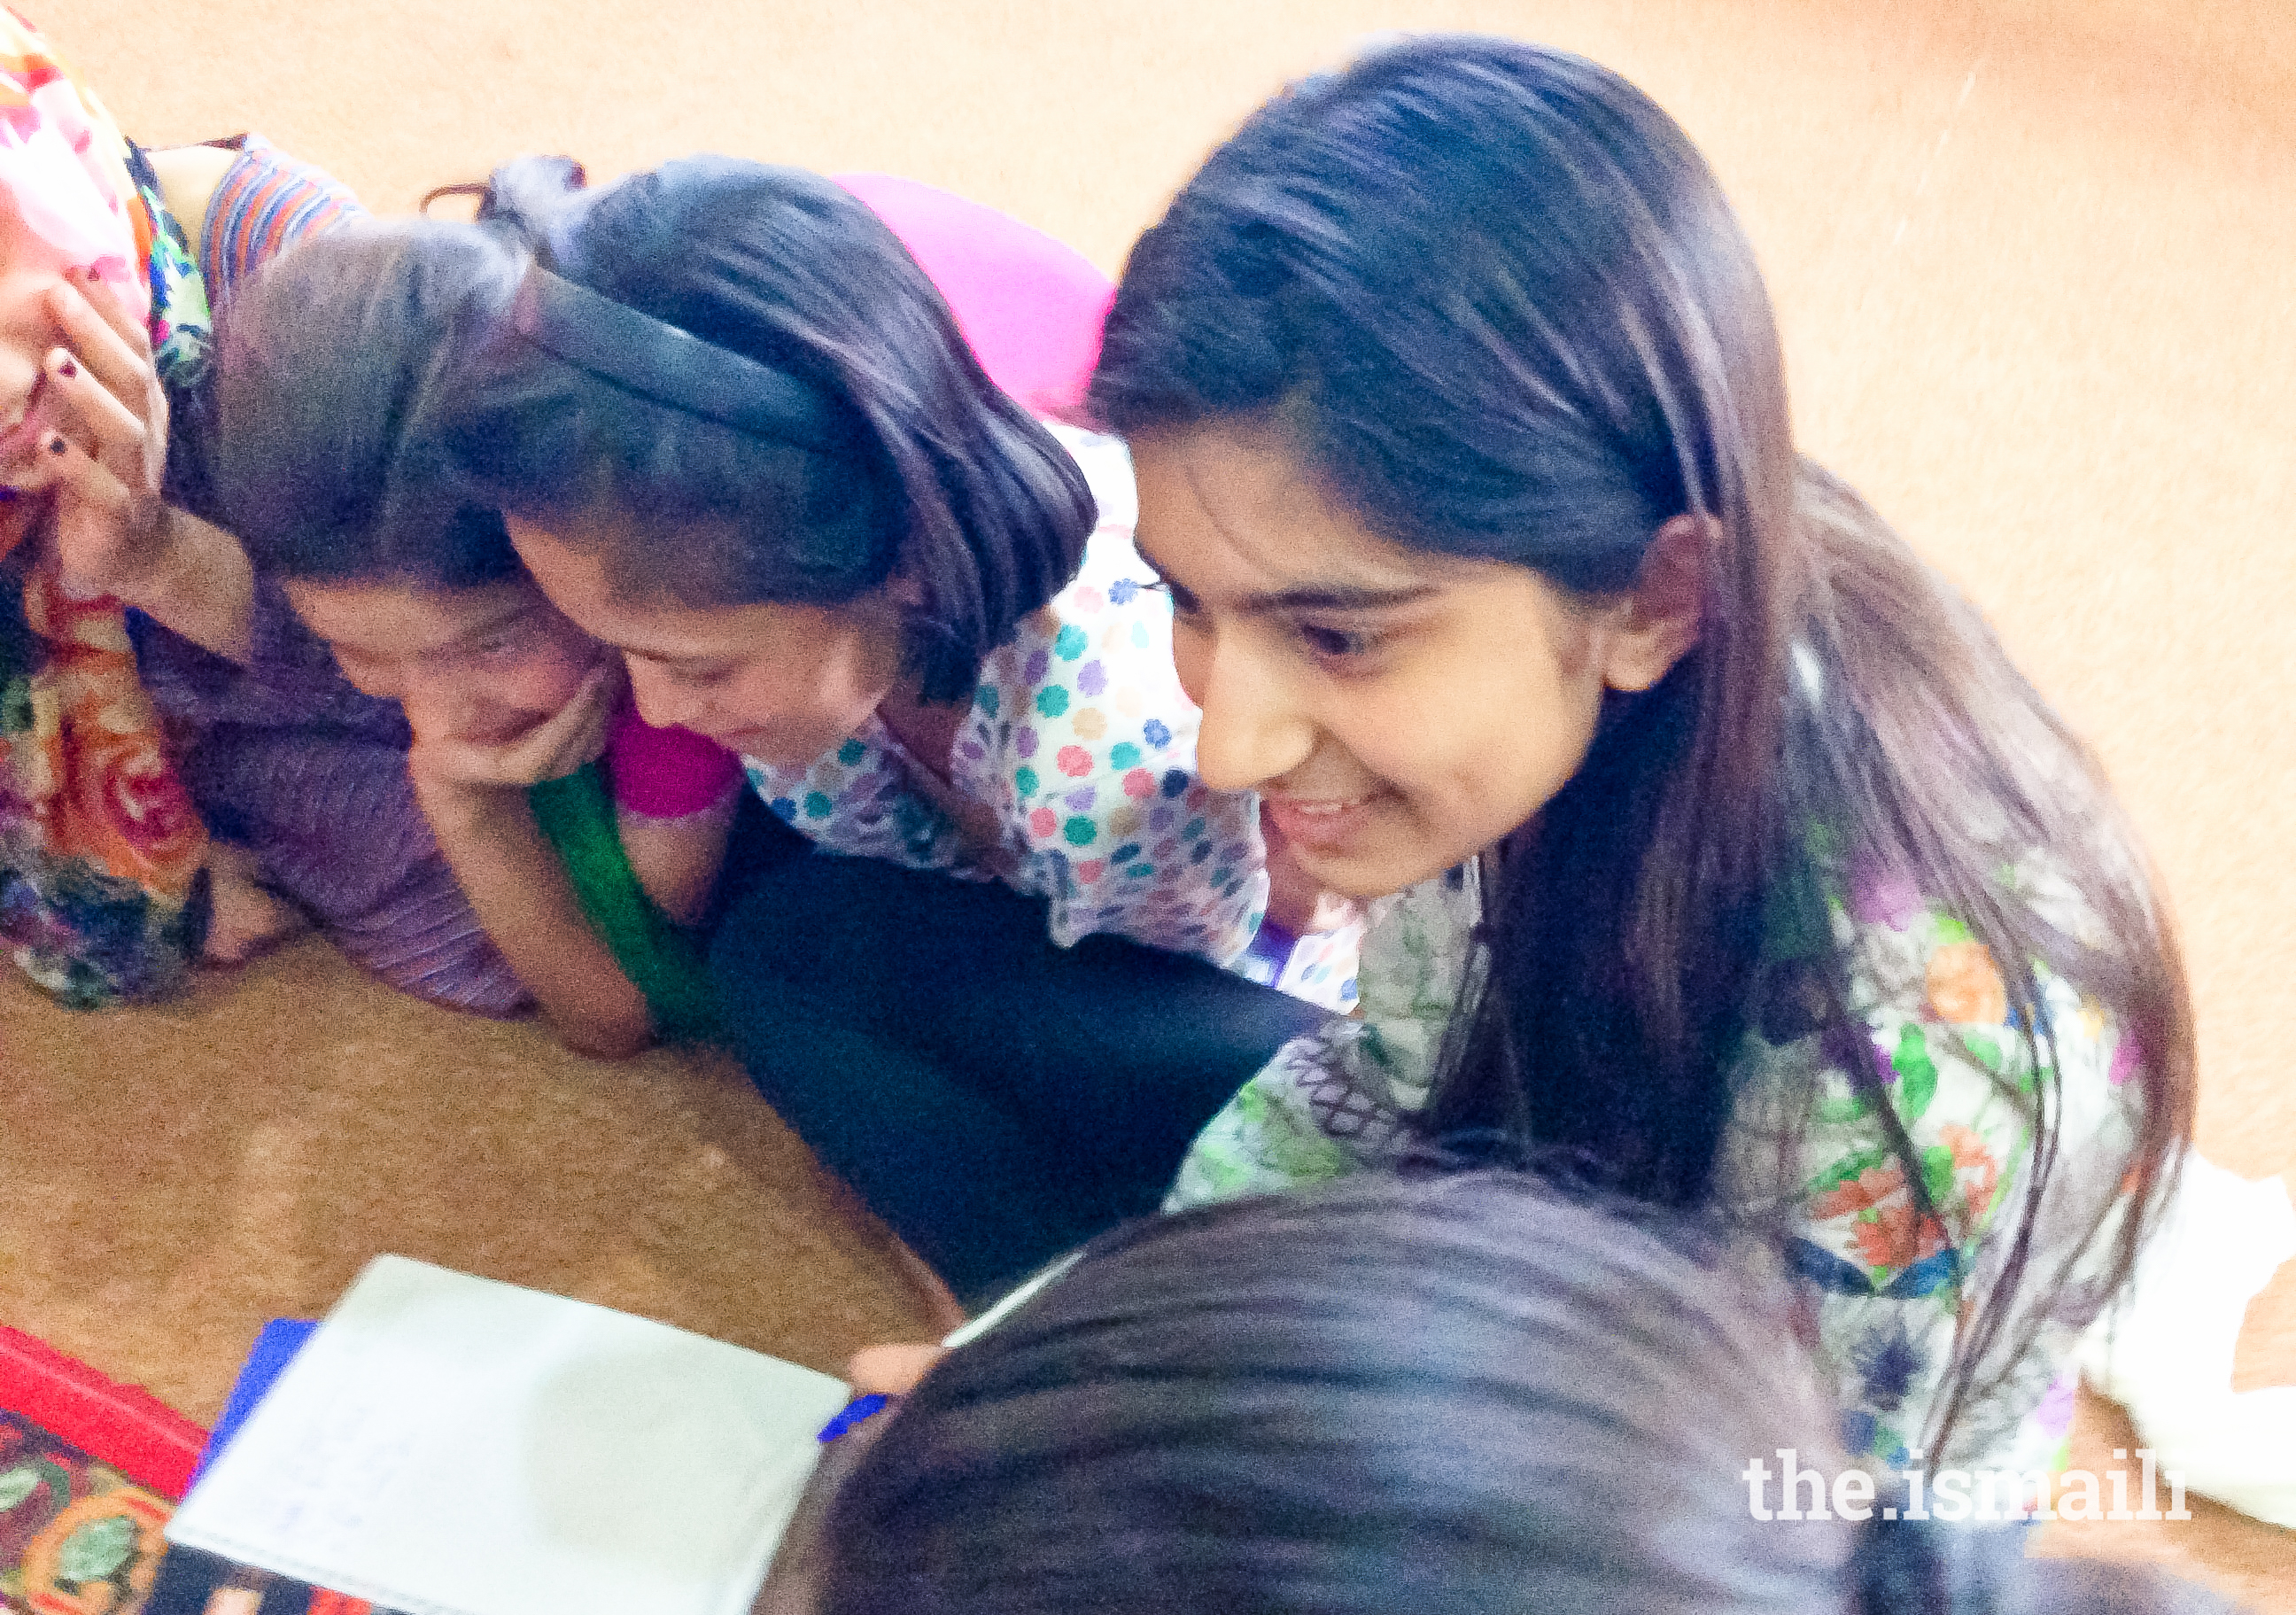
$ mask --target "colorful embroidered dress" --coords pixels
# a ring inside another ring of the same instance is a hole
[[[70,1005],[88,1007],[154,996],[172,986],[200,947],[206,923],[205,830],[171,766],[138,675],[121,606],[109,598],[73,598],[27,542],[45,513],[44,500],[11,504],[0,529],[0,941],[34,981]],[[200,279],[148,167],[36,33],[12,14],[0,11],[0,206],[13,207],[30,234],[147,312],[157,373],[169,392],[197,383],[205,365],[208,313]]]
[[[1753,1220],[1792,1226],[1792,1257],[1815,1305],[1817,1357],[1841,1394],[1850,1450],[1895,1466],[1913,1463],[1952,1356],[1963,1295],[1982,1291],[2022,1209],[2038,1087],[2030,1058],[2011,1026],[2003,980],[1983,945],[1905,883],[1840,866],[1816,857],[1824,920],[1780,914],[1767,939],[1761,1007],[1733,1077],[1736,1097],[1717,1160],[1722,1205]],[[1458,871],[1377,903],[1361,963],[1362,1017],[1292,1043],[1202,1132],[1184,1162],[1166,1209],[1280,1189],[1392,1163],[1422,1141],[1414,1127],[1458,992],[1480,906],[1471,871]],[[2136,1131],[2134,1056],[2105,1010],[2063,980],[2043,977],[2061,1095],[2059,1151],[2025,1283],[2046,1311],[2005,1332],[2023,1349],[1987,1359],[1947,1453],[1926,1461],[2030,1472],[2060,1465],[2075,1383],[2071,1353],[2097,1306],[2110,1232]],[[1852,965],[1850,1000],[1875,1056],[1872,1072],[1846,1072],[1826,1059],[1810,1019],[1804,972],[1819,950],[1821,923]],[[1941,1221],[1917,1224],[1911,1195],[1872,1100],[1884,1091],[1906,1123]],[[2034,866],[2010,876],[2014,895],[2068,924],[2077,923],[2079,903]],[[1972,1275],[1968,1291],[1952,1283],[1956,1268]]]
[[[941,787],[877,719],[832,753],[802,770],[748,762],[751,782],[778,816],[827,849],[1004,883],[1048,902],[1050,936],[1063,947],[1101,931],[1230,965],[1251,942],[1266,904],[1267,880],[1254,796],[1211,791],[1193,775],[1197,715],[1172,669],[1170,603],[1131,544],[1136,509],[1127,453],[1117,440],[1058,426],[1053,430],[1084,468],[1101,512],[1078,577],[988,659],[955,748],[948,783]],[[1308,950],[1277,985],[1300,997],[1344,1009],[1354,1000],[1353,961]],[[959,812],[971,812],[979,827],[960,825]]]

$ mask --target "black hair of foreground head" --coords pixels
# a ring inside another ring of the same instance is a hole
[[[1111,1236],[997,1330],[949,1357],[908,1400],[832,1506],[823,1611],[1357,1611],[1814,1610],[1841,1607],[1849,1527],[1755,1522],[1740,1475],[1749,1456],[1788,1445],[1838,1468],[1833,1411],[1790,1338],[1783,1295],[1685,1223],[1650,1211],[1626,1215],[1519,1174],[1468,1174],[1414,1182],[1380,1178],[1309,1196],[1238,1202],[1141,1224]]]
[[[1119,1230],[995,1330],[945,1358],[899,1409],[830,1504],[817,1607],[823,1615],[1314,1615],[1811,1612],[2210,1611],[2226,1607],[2141,1570],[2021,1561],[2018,1529],[1983,1539],[1832,1521],[1757,1521],[1749,1507],[1745,1463],[1788,1446],[1830,1475],[1843,1467],[1834,1409],[1794,1339],[1782,1284],[1710,1224],[1511,1171],[1361,1179],[1316,1193],[1232,1202]]]

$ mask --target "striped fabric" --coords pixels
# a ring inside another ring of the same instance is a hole
[[[435,841],[414,795],[405,763],[409,734],[398,703],[362,694],[344,679],[327,648],[297,620],[275,584],[258,584],[250,664],[237,668],[136,614],[130,618],[148,690],[182,745],[181,767],[185,785],[216,834],[255,851],[270,884],[301,906],[349,958],[401,991],[447,1006],[496,1016],[518,1012],[531,1000],[482,928]]]
[[[249,134],[236,143],[239,154],[211,198],[201,235],[200,258],[211,307],[222,307],[238,281],[296,241],[365,216],[365,210],[348,189],[317,168],[291,160],[258,135]]]

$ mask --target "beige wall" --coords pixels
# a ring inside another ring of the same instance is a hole
[[[2282,1072],[2296,947],[2286,848],[2296,784],[2296,566],[2290,435],[2296,415],[2296,32],[2284,0],[2069,0],[1889,5],[1845,0],[1656,0],[1463,4],[1350,0],[855,4],[619,4],[614,0],[34,0],[41,20],[148,144],[254,127],[339,173],[386,210],[523,149],[569,151],[603,174],[706,147],[832,168],[887,168],[953,186],[1053,230],[1110,268],[1203,151],[1272,87],[1379,27],[1474,27],[1557,41],[1618,67],[1657,94],[1702,143],[1746,217],[1779,302],[1805,445],[1847,472],[1987,606],[2028,669],[2099,745],[2150,840],[2183,920],[2202,1015],[2207,1146],[2252,1174],[2296,1163],[2296,1096]]]

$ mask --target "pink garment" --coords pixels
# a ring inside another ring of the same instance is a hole
[[[960,330],[992,381],[1034,414],[1067,419],[1080,408],[1098,356],[1104,320],[1115,291],[1110,280],[1072,248],[999,211],[920,182],[882,174],[834,176],[835,182],[857,195],[892,229],[949,303]]]
[[[617,805],[648,818],[682,818],[718,805],[735,789],[742,772],[736,755],[705,737],[681,727],[657,728],[644,723],[633,701],[626,700],[609,738],[605,757]]]

